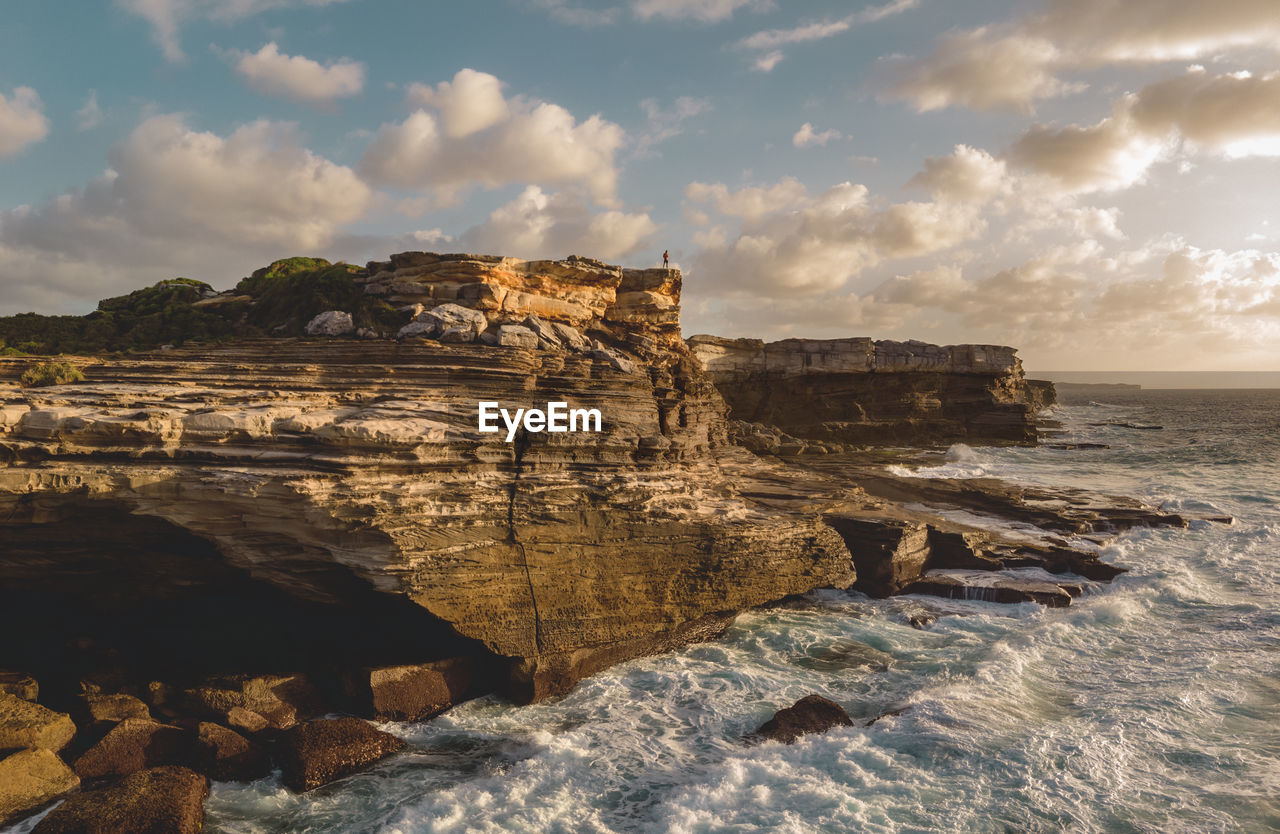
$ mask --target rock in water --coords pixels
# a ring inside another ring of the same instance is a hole
[[[812,733],[822,733],[836,726],[852,726],[853,722],[839,704],[816,694],[811,694],[801,699],[793,706],[780,710],[756,731],[758,735],[788,744],[792,743],[802,735]]]
[[[271,771],[270,762],[263,749],[232,730],[210,722],[202,722],[198,728],[194,761],[198,768],[214,780],[248,782],[264,777]]]
[[[364,669],[350,676],[346,682],[347,694],[357,701],[371,716],[384,721],[414,721],[437,714],[463,699],[471,685],[475,672],[473,659],[466,657],[458,657],[424,664]]]
[[[75,771],[83,779],[92,779],[124,776],[145,768],[174,763],[185,758],[190,743],[184,730],[147,719],[128,718],[116,725],[106,736],[77,759],[74,764]]]
[[[318,719],[292,728],[281,738],[277,753],[285,784],[297,792],[305,792],[362,769],[404,748],[405,741],[379,730],[357,718]]]
[[[51,802],[79,787],[80,780],[54,751],[44,749],[20,751],[0,759],[0,827],[36,812]]]
[[[203,827],[203,804],[210,791],[207,777],[183,767],[161,767],[138,772],[109,787],[72,796],[47,816],[33,829],[32,834],[197,834]]]
[[[74,737],[76,729],[70,717],[13,695],[4,694],[0,696],[0,750],[30,748],[48,749],[56,752],[66,746]]]
[[[354,331],[355,327],[351,314],[340,311],[327,311],[316,316],[306,325],[305,332],[312,336],[338,336],[345,335]]]

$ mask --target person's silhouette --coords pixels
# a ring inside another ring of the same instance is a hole
[[[669,269],[669,251],[664,251],[663,256],[663,269]]]

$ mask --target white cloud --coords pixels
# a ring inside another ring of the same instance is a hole
[[[885,97],[910,101],[921,112],[955,106],[981,110],[1009,110],[1028,112],[1038,100],[1081,90],[1082,84],[1063,80],[1063,74],[1108,65],[1154,63],[1216,56],[1220,53],[1261,48],[1275,51],[1280,41],[1280,19],[1274,0],[1219,0],[1213,3],[1189,0],[1050,0],[1041,11],[1007,24],[951,33],[940,38],[929,55],[919,59],[893,58],[885,66],[881,82]]]
[[[741,39],[736,45],[739,49],[763,52],[754,62],[754,69],[770,73],[785,56],[781,47],[827,39],[843,33],[856,25],[878,21],[914,8],[919,5],[920,0],[893,0],[883,5],[872,6],[841,18],[803,23],[790,28],[766,30]]]
[[[96,90],[91,90],[83,106],[75,112],[77,130],[83,132],[98,127],[104,119],[104,114],[99,104]]]
[[[494,91],[501,82],[488,75],[463,69],[444,92],[439,86],[430,95],[429,109],[419,109],[402,122],[382,125],[357,166],[364,175],[379,184],[428,190],[442,203],[455,200],[462,191],[476,185],[492,189],[515,183],[584,187],[599,204],[614,205],[618,175],[614,158],[626,139],[623,129],[596,114],[579,123],[569,111],[557,105],[518,97],[505,99],[506,115],[500,114],[496,99],[481,107],[457,98],[455,92],[464,87]],[[466,132],[485,122],[489,125],[472,133]]]
[[[42,141],[49,133],[49,123],[43,112],[41,100],[35,90],[29,87],[16,87],[8,97],[0,92],[0,158],[13,155],[31,145]]]
[[[642,21],[657,18],[672,20],[695,20],[701,22],[716,22],[729,19],[737,10],[748,7],[769,8],[773,6],[769,0],[632,0],[631,7],[634,15]]]
[[[1113,114],[1093,125],[1056,127],[1035,124],[1019,137],[1007,152],[1012,162],[1033,173],[1048,177],[1058,188],[1074,193],[1125,189],[1144,180],[1153,164],[1178,152],[1212,151],[1226,157],[1255,156],[1280,156],[1280,72],[1260,77],[1245,73],[1211,76],[1198,67],[1182,76],[1153,84],[1116,102]]]
[[[615,8],[601,9],[590,9],[574,5],[566,0],[532,0],[534,6],[548,12],[551,17],[559,22],[574,26],[587,27],[601,26],[611,24],[617,21],[619,17],[619,10]]]
[[[758,57],[753,64],[753,68],[758,71],[767,73],[772,71],[785,57],[784,53],[780,50],[773,50]]]
[[[323,64],[299,55],[291,56],[280,52],[276,42],[268,42],[256,53],[230,52],[236,72],[243,77],[252,88],[265,95],[280,96],[322,107],[332,107],[338,98],[354,96],[362,92],[365,76],[365,66],[361,63],[345,58]]]
[[[986,28],[954,33],[941,39],[927,59],[916,61],[900,58],[886,59],[880,70],[880,83],[887,98],[909,100],[920,113],[951,107],[964,107],[976,110],[1006,110],[1030,112],[1035,101],[1079,91],[1083,86],[1062,82],[1054,75],[1061,59],[1058,48],[1049,39],[1020,33],[994,38]]]
[[[842,134],[838,130],[831,129],[816,133],[812,124],[807,122],[794,134],[792,141],[793,145],[798,148],[803,148],[815,145],[824,146],[833,140],[842,138]]]
[[[585,201],[570,194],[547,194],[537,186],[529,186],[514,200],[497,208],[484,222],[461,235],[459,241],[467,251],[502,253],[529,258],[563,258],[571,253],[610,260],[620,259],[648,243],[658,228],[647,213],[627,213],[620,211],[593,213]]]
[[[232,21],[252,16],[269,10],[303,6],[319,7],[340,3],[347,0],[115,0],[119,7],[146,20],[152,26],[153,38],[169,61],[176,62],[186,59],[179,40],[181,26],[188,21],[200,19],[224,21]]]
[[[711,203],[720,214],[742,218],[749,221],[755,221],[765,216],[798,206],[808,200],[808,189],[797,179],[788,177],[769,187],[752,186],[733,191],[723,184],[691,183],[685,190],[685,198],[696,203]]]
[[[458,72],[452,82],[442,82],[435,87],[419,83],[411,84],[406,99],[408,105],[415,109],[433,108],[439,112],[445,135],[452,139],[461,139],[510,119],[510,107],[502,91],[503,84],[495,76],[470,69],[463,69]]]
[[[249,123],[225,137],[190,129],[179,116],[165,115],[147,119],[109,152],[110,169],[84,186],[38,206],[24,206],[0,213],[0,272],[10,284],[4,293],[12,305],[34,300],[64,304],[94,299],[178,273],[218,281],[234,280],[261,263],[289,252],[319,253],[336,243],[343,226],[360,218],[371,203],[371,190],[348,168],[334,164],[302,148],[292,126],[266,122]]]
[[[669,108],[664,109],[656,99],[651,98],[640,101],[640,108],[645,113],[646,123],[644,131],[633,139],[634,152],[637,157],[644,157],[654,155],[653,147],[684,132],[684,125],[689,120],[712,110],[709,99],[684,96],[677,98]]]

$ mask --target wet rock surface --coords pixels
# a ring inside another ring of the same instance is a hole
[[[811,694],[803,698],[790,707],[780,710],[757,730],[756,735],[791,745],[804,734],[823,733],[837,726],[854,726],[852,721],[841,705],[819,695]]]
[[[406,747],[403,740],[375,728],[363,720],[351,718],[317,720],[297,726],[283,735],[277,745],[276,757],[282,770],[284,783],[295,791],[305,792],[365,768]]]
[[[32,834],[195,834],[202,829],[204,816],[203,803],[209,792],[208,778],[183,767],[161,767],[135,773],[112,786],[71,796],[36,825]]]

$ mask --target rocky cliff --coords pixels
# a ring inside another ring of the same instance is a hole
[[[792,339],[769,343],[753,339],[730,339],[700,335],[689,338],[688,345],[714,381],[736,421],[780,429],[790,436],[831,447],[887,443],[943,443],[960,440],[1035,442],[1035,412],[1051,403],[1052,387],[1026,381],[1014,348],[984,345],[937,346],[919,342],[874,341],[867,338],[820,340]],[[759,439],[769,436],[746,426],[746,433]]]
[[[580,677],[621,659],[714,632],[736,611],[822,586],[848,586],[855,576],[847,549],[814,507],[766,505],[743,496],[754,462],[727,442],[723,402],[678,336],[679,272],[627,271],[582,259],[554,262],[408,253],[361,274],[367,292],[406,306],[402,340],[266,340],[83,363],[84,383],[46,388],[5,387],[0,395],[0,524],[29,545],[2,561],[6,589],[41,590],[66,558],[70,576],[94,577],[82,591],[125,600],[132,581],[143,595],[152,583],[141,564],[114,561],[129,541],[202,541],[234,572],[309,603],[367,612],[371,593],[409,599],[425,613],[416,627],[439,645],[405,646],[387,662],[425,661],[461,651],[479,653],[514,695],[527,700],[562,691]],[[513,440],[477,430],[477,403],[483,399],[513,410],[558,401],[602,412],[600,434],[519,432]],[[0,373],[13,383],[28,361],[7,360]],[[169,555],[162,562],[175,570],[184,563]]]

